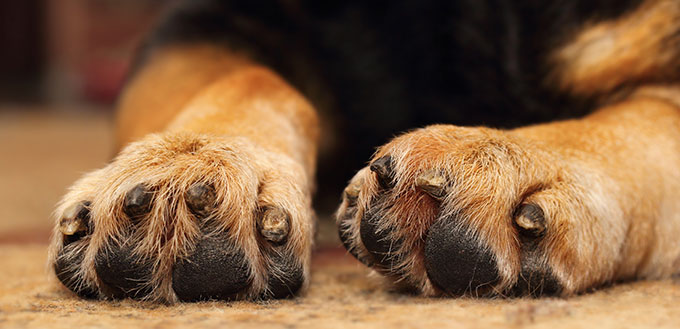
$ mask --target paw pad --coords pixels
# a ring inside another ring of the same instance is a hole
[[[143,258],[134,254],[133,247],[133,243],[128,242],[121,245],[112,242],[108,247],[99,251],[95,259],[95,271],[102,282],[105,286],[102,290],[107,297],[116,298],[123,298],[127,297],[140,298],[146,296],[151,292],[151,288],[148,284],[151,279],[153,268],[153,262],[151,259]]]
[[[428,276],[434,284],[449,294],[456,295],[461,295],[465,293],[471,293],[475,295],[483,294],[497,282],[499,277],[496,262],[491,251],[479,244],[478,238],[462,225],[449,218],[441,218],[430,227],[425,243],[425,265]]]
[[[218,299],[227,300],[236,299],[239,293],[246,289],[250,283],[250,269],[244,254],[230,243],[226,236],[204,236],[196,245],[192,253],[186,258],[178,261],[172,273],[172,286],[179,299],[183,301],[195,301],[211,299]]]

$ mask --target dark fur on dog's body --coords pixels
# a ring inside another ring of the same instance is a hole
[[[60,205],[51,260],[62,283],[83,297],[128,297],[170,301],[178,300],[284,298],[304,288],[308,278],[312,228],[311,192],[316,174],[318,195],[333,202],[350,176],[337,216],[341,241],[352,255],[399,286],[426,295],[571,295],[618,279],[667,277],[680,267],[680,249],[668,239],[680,231],[677,202],[680,197],[680,177],[674,169],[680,162],[680,93],[675,85],[680,65],[680,2],[667,0],[627,1],[395,1],[384,3],[365,1],[232,1],[194,0],[181,2],[171,9],[146,41],[119,105],[117,146],[123,150],[110,165],[79,180]],[[432,125],[392,138],[398,132],[437,123],[452,125]],[[317,147],[321,150],[318,174],[315,170]],[[590,114],[581,119],[538,124]]]
[[[369,1],[263,1],[222,1],[200,0],[184,2],[169,14],[147,42],[146,50],[171,44],[214,43],[244,51],[282,75],[305,95],[327,119],[328,135],[334,136],[327,149],[322,148],[319,169],[319,185],[322,196],[332,195],[333,206],[341,188],[352,174],[362,167],[378,145],[385,143],[398,132],[435,123],[447,123],[466,126],[481,125],[504,128],[579,116],[593,110],[594,99],[568,95],[546,80],[551,69],[547,60],[556,47],[574,34],[584,23],[616,17],[638,5],[640,0],[614,1],[605,0],[591,1],[391,1],[386,3]]]

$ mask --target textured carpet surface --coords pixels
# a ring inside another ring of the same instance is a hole
[[[241,302],[210,302],[170,305],[158,305],[127,300],[114,302],[81,300],[58,286],[45,272],[45,245],[1,245],[0,253],[0,328],[76,328],[99,327],[191,328],[195,327],[218,328],[240,327],[251,328],[275,327],[280,328],[402,328],[490,328],[507,327],[560,328],[680,328],[680,283],[671,281],[639,282],[618,285],[592,293],[567,299],[440,299],[422,298],[387,292],[378,282],[367,277],[367,271],[339,249],[322,250],[316,254],[311,285],[304,295],[295,299],[259,303]]]
[[[49,115],[37,110],[3,112],[0,106],[0,328],[119,328],[138,327],[151,328],[192,327],[297,328],[497,328],[501,327],[556,328],[680,328],[680,280],[646,281],[621,284],[584,295],[566,299],[429,299],[389,292],[365,269],[339,248],[332,225],[325,221],[320,227],[319,249],[315,254],[310,289],[302,296],[294,299],[259,303],[239,302],[210,302],[172,305],[160,305],[131,301],[95,301],[81,300],[59,286],[46,267],[46,244],[51,224],[49,217],[54,205],[67,186],[83,172],[103,165],[110,154],[110,134],[105,114],[74,115],[70,114]]]

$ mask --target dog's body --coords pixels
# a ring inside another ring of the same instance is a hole
[[[378,145],[405,128],[440,122],[462,125],[482,123],[508,127],[585,113],[589,108],[598,110],[585,118],[507,130],[437,125],[409,132],[380,147],[369,167],[359,170],[346,189],[337,215],[342,242],[358,259],[399,284],[426,295],[471,293],[572,294],[615,280],[667,277],[680,269],[680,201],[680,90],[676,89],[680,2],[652,1],[612,5],[608,2],[514,5],[509,2],[394,2],[389,6],[347,1],[325,5],[286,1],[256,5],[249,2],[187,1],[169,14],[149,40],[119,104],[118,129],[119,156],[106,168],[89,174],[75,184],[60,206],[51,259],[61,282],[81,296],[147,298],[166,301],[185,300],[283,297],[295,294],[308,279],[312,229],[311,197],[319,145],[336,155],[320,157],[320,189],[346,181]]]

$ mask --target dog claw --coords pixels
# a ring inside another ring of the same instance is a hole
[[[258,230],[263,237],[268,241],[275,244],[280,244],[284,243],[289,233],[290,219],[288,215],[284,211],[274,208],[268,208],[261,217],[258,218],[257,225]]]
[[[73,205],[66,209],[59,223],[59,229],[62,234],[69,236],[73,235],[79,232],[84,232],[88,231],[88,223],[89,217],[88,202],[81,202]]]
[[[417,177],[415,182],[417,187],[435,199],[441,200],[445,197],[446,193],[445,187],[446,183],[446,180],[442,174],[438,171],[434,170],[430,170],[425,172],[418,177]]]
[[[185,195],[186,201],[188,206],[193,213],[200,216],[204,216],[211,212],[215,206],[216,196],[215,191],[212,186],[201,183],[195,183],[188,189]]]
[[[391,156],[387,155],[377,159],[370,164],[370,170],[377,174],[378,181],[383,188],[389,188],[394,186],[393,177],[394,175],[392,165],[392,160]]]
[[[522,204],[518,210],[515,217],[515,222],[521,230],[523,234],[526,234],[535,237],[541,236],[545,230],[545,221],[544,214],[541,208],[536,205],[532,204]]]
[[[77,218],[61,218],[59,225],[59,229],[61,233],[68,236],[76,234],[78,232],[82,232],[87,230],[86,224],[82,218],[75,217]]]
[[[142,216],[150,211],[151,205],[152,192],[143,184],[138,184],[126,194],[124,202],[124,211],[127,216],[132,219],[138,218]]]

